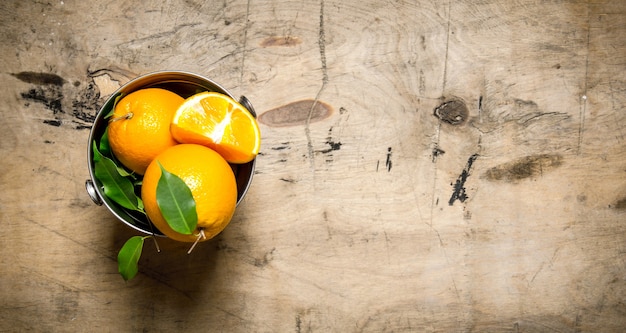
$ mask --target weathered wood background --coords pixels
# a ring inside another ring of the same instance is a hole
[[[621,332],[626,324],[626,1],[427,0],[213,1],[11,1],[0,1],[0,77],[0,156],[0,331],[76,331],[362,332]],[[193,71],[215,79],[236,95],[247,95],[259,112],[263,142],[254,182],[230,226],[221,235],[186,254],[188,245],[161,240],[162,253],[146,246],[138,277],[126,284],[117,273],[116,253],[132,231],[87,197],[87,139],[94,116],[106,97],[124,82],[140,74],[166,69]]]

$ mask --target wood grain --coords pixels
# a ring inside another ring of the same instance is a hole
[[[0,331],[71,331],[384,332],[620,332],[626,325],[625,205],[626,200],[625,137],[626,4],[618,1],[313,1],[178,1],[104,2],[67,0],[54,2],[6,2],[0,3],[2,100],[0,131],[0,223]],[[109,94],[136,75],[166,69],[187,70],[212,77],[236,95],[248,96],[259,115],[263,141],[252,186],[228,229],[187,256],[187,245],[159,238],[160,253],[148,242],[141,259],[139,277],[125,284],[117,272],[116,255],[123,242],[134,234],[103,207],[93,205],[86,193],[88,134],[97,111]]]

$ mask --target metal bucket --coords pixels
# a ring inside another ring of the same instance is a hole
[[[107,122],[104,118],[115,102],[116,97],[121,94],[126,95],[134,91],[145,88],[154,87],[164,88],[178,94],[182,97],[186,98],[202,91],[212,91],[224,94],[236,99],[233,95],[220,85],[212,80],[197,74],[181,71],[160,71],[138,77],[125,84],[112,94],[99,111],[90,132],[87,152],[90,177],[85,184],[88,195],[98,205],[105,205],[112,214],[131,228],[146,234],[163,235],[148,220],[145,215],[127,210],[114,202],[104,195],[102,185],[95,177],[92,146],[93,141],[101,137],[107,126]],[[252,181],[256,159],[244,164],[231,164],[236,179],[238,192],[237,205],[242,201]],[[244,95],[238,100],[252,115],[256,117],[254,109],[249,101]]]

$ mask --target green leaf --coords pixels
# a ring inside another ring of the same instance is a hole
[[[95,142],[93,144],[95,177],[101,182],[104,189],[104,194],[109,198],[117,203],[121,206],[128,209],[143,212],[143,203],[139,197],[135,194],[133,183],[119,173],[118,168],[114,161],[100,153],[97,148]]]
[[[186,234],[190,235],[195,229],[197,225],[197,217],[196,204],[193,198],[191,191],[184,181],[177,176],[169,172],[159,163],[161,170],[161,176],[158,182],[156,192],[156,200],[163,216],[172,229],[182,234]]]
[[[123,93],[120,93],[119,95],[114,98],[116,99],[110,100],[109,99],[109,103],[104,107],[104,110],[111,108],[105,116],[104,119],[107,119],[113,116],[115,109],[116,106],[119,101],[123,96]],[[111,101],[113,102],[111,106]]]
[[[93,160],[95,164],[96,164],[101,161],[103,156],[98,149],[95,141],[92,142]]]
[[[134,180],[136,178],[135,174],[132,173],[128,171],[124,167],[120,166],[114,161],[112,161],[116,164],[117,168],[117,171],[121,176],[126,177],[130,177]]]
[[[138,262],[141,255],[144,243],[145,238],[150,236],[143,237],[141,236],[134,236],[129,239],[126,242],[120,250],[118,254],[118,270],[122,277],[127,281],[135,277],[138,272]]]
[[[104,132],[100,139],[99,144],[99,151],[104,155],[110,157],[112,156],[112,152],[110,148],[108,137],[108,127],[106,128]]]
[[[99,143],[98,148],[102,155],[107,157],[111,159],[116,165],[118,169],[119,174],[124,177],[130,177],[134,180],[138,179],[134,173],[130,172],[125,168],[121,164],[115,157],[111,150],[108,138],[108,127],[101,137]]]

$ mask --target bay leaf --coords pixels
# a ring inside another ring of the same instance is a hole
[[[105,156],[110,157],[112,156],[112,152],[110,148],[108,137],[108,127],[107,127],[101,137],[99,143],[98,147],[100,152]]]
[[[109,198],[117,203],[121,206],[128,209],[143,212],[143,203],[136,193],[132,182],[119,173],[118,168],[114,161],[100,153],[94,141],[92,149],[94,154],[94,170],[95,176],[102,184],[105,195]]]
[[[138,178],[137,175],[129,171],[120,164],[122,163],[118,161],[112,151],[110,145],[108,138],[108,127],[101,137],[99,141],[98,149],[102,155],[107,157],[111,159],[116,165],[118,169],[119,174],[124,177],[131,177],[135,182]]]
[[[161,176],[157,184],[156,195],[157,204],[163,216],[171,228],[177,232],[189,235],[194,231],[197,225],[197,217],[196,204],[190,189],[182,179],[166,170],[160,163],[158,163],[161,170]]]
[[[123,96],[124,95],[123,93],[119,93],[114,99],[109,99],[108,103],[104,106],[103,111],[103,112],[107,112],[104,118],[105,119],[107,119],[113,116],[115,109],[116,106],[119,101]]]
[[[118,253],[118,270],[122,277],[127,281],[135,277],[138,272],[138,262],[141,255],[145,238],[150,236],[143,237],[141,236],[134,236],[127,240]]]

